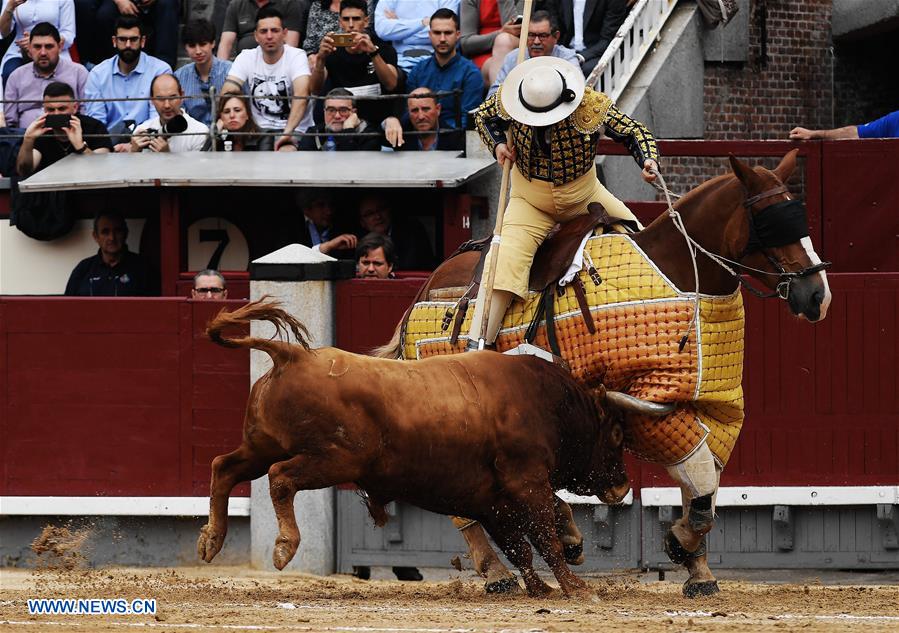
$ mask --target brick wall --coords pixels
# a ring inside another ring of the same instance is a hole
[[[751,0],[748,62],[742,63],[706,62],[704,77],[705,138],[716,140],[785,139],[793,126],[830,127],[832,103],[831,17],[831,2],[827,0]],[[666,173],[670,173],[669,182],[682,192],[727,169],[726,162],[721,159],[686,158],[666,158]],[[768,166],[777,165],[775,160],[759,161]],[[796,178],[797,189],[801,189],[801,178]]]

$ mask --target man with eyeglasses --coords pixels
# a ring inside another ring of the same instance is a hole
[[[227,299],[228,293],[226,286],[226,280],[219,271],[211,269],[205,269],[196,274],[194,278],[194,286],[191,292],[191,298],[197,300],[223,300]]]
[[[300,151],[380,151],[380,136],[357,136],[362,133],[379,131],[370,127],[366,121],[359,118],[352,92],[344,88],[335,88],[328,93],[324,102],[324,123],[307,131],[315,136],[303,136],[299,145]]]
[[[201,151],[208,139],[208,130],[207,126],[191,117],[182,107],[183,91],[179,81],[174,75],[164,74],[156,77],[151,85],[151,100],[158,113],[156,117],[149,119],[136,128],[132,137],[130,151],[137,153],[147,150],[158,153],[175,152]]]
[[[558,44],[560,33],[556,17],[546,10],[538,10],[533,13],[527,35],[527,43],[525,59],[529,59],[533,57],[552,56],[565,60],[580,68],[582,60],[574,50]],[[493,95],[509,73],[517,64],[518,51],[514,50],[507,54],[495,81],[488,91],[488,97]]]
[[[159,75],[173,72],[166,62],[142,52],[147,38],[139,18],[131,16],[124,16],[117,19],[112,43],[118,54],[100,63],[90,71],[85,91],[86,99],[107,99],[107,101],[90,101],[83,104],[84,113],[100,121],[114,134],[125,136],[114,148],[119,152],[128,152],[130,145],[126,138],[130,135],[129,125],[138,125],[154,116],[154,110],[148,97],[153,79]],[[114,100],[143,97],[143,99],[128,101]]]

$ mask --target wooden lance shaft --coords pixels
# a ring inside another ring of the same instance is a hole
[[[512,161],[506,160],[504,164],[497,208],[495,229],[485,263],[476,300],[479,305],[483,305],[483,310],[479,312],[480,322],[472,323],[471,332],[478,332],[478,349],[484,349],[486,333],[493,293],[493,287],[496,271],[496,252],[499,247],[500,237],[507,200]],[[520,35],[516,66],[524,62],[527,46],[527,36],[532,9],[533,0],[524,0],[523,17]]]

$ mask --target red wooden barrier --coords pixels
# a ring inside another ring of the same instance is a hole
[[[395,328],[425,281],[425,278],[403,278],[399,279],[353,279],[337,282],[336,336],[337,346],[345,350],[357,353],[368,353],[372,348],[387,343],[393,334]]]
[[[208,494],[211,458],[235,448],[240,443],[243,414],[249,387],[249,353],[245,350],[228,350],[215,346],[202,335],[206,323],[223,306],[222,302],[194,302],[183,299],[94,299],[1,297],[0,310],[0,495],[202,496]],[[235,494],[248,495],[248,488],[243,485]],[[243,302],[226,302],[234,307]]]

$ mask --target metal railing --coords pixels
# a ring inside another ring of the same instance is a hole
[[[222,131],[217,129],[216,122],[218,118],[217,106],[219,99],[225,95],[212,87],[208,93],[197,95],[182,95],[182,100],[197,99],[209,100],[211,122],[206,132],[180,132],[172,136],[207,136],[210,141],[210,151],[217,152],[216,141],[222,135]],[[436,133],[443,134],[464,132],[462,121],[461,100],[463,91],[458,89],[444,91],[434,90],[429,94],[439,102],[444,97],[453,97],[455,128],[439,127],[435,130],[420,132],[413,130],[404,130],[402,135],[412,137],[425,136]],[[357,103],[363,101],[391,101],[410,98],[410,93],[366,95],[356,95],[351,98]],[[101,98],[76,98],[72,100],[78,103],[152,101],[152,96]],[[295,95],[285,96],[275,95],[267,96],[266,99],[281,101],[304,100],[308,102],[323,101],[333,97],[326,95]],[[260,129],[256,132],[227,132],[225,136],[234,138],[247,137],[277,137],[284,136],[283,132]],[[375,126],[371,132],[340,132],[341,137],[376,138],[383,136],[385,132],[379,128],[381,122],[367,121]],[[96,133],[83,133],[82,138],[122,138],[132,133],[110,133],[108,130],[106,134]],[[307,137],[321,136],[323,134],[311,128],[305,132],[293,131],[289,136],[296,139]],[[0,98],[0,108],[7,103],[21,103],[39,105],[43,102],[35,99],[20,99],[14,100]],[[0,133],[0,139],[21,138],[24,134],[24,128],[22,133]],[[241,92],[229,94],[250,100],[255,98]]]
[[[588,77],[587,84],[603,92],[611,98],[613,102],[617,102],[643,59],[660,36],[665,23],[677,4],[677,0],[640,0],[631,11],[601,58]]]

